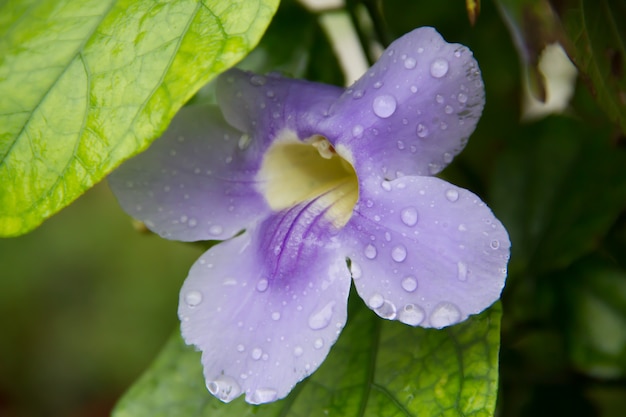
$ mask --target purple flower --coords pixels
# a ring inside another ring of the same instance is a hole
[[[506,230],[477,195],[434,177],[461,151],[484,109],[484,91],[479,69],[469,49],[459,44],[447,44],[433,28],[420,28],[395,41],[369,71],[348,89],[270,75],[262,76],[236,70],[228,71],[217,80],[218,108],[209,106],[182,108],[165,135],[146,152],[122,166],[109,180],[124,209],[163,237],[185,241],[225,240],[203,254],[191,269],[181,291],[179,311],[184,339],[201,350],[208,391],[227,403],[243,393],[248,403],[259,404],[285,397],[296,384],[319,367],[346,323],[348,295],[352,279],[361,298],[378,316],[413,326],[441,328],[459,322],[491,305],[499,297],[505,281],[510,244]]]

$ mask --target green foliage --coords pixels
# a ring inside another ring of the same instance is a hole
[[[155,1],[151,0],[61,0],[48,0],[39,2],[4,2],[0,7],[0,86],[4,98],[0,102],[0,185],[0,237],[25,233],[65,206],[106,175],[122,161],[146,148],[165,128],[178,109],[205,83],[238,61],[255,46],[277,7],[277,0],[234,1],[204,0]]]
[[[569,52],[588,84],[599,106],[606,112],[610,119],[620,126],[623,134],[626,134],[626,2],[616,0],[567,0],[561,7],[561,17],[569,43]]]
[[[348,323],[330,354],[319,370],[298,385],[287,398],[272,404],[253,406],[245,403],[242,398],[225,405],[210,395],[205,387],[200,362],[200,354],[184,344],[177,330],[152,366],[122,399],[113,413],[113,417],[222,416],[297,417],[325,415],[386,417],[401,416],[492,416],[495,404],[498,375],[498,351],[501,308],[497,305],[464,323],[442,331],[409,327],[395,322],[382,321],[364,306],[353,293]]]

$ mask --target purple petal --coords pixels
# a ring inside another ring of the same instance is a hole
[[[328,113],[330,106],[343,92],[342,88],[307,81],[285,78],[277,74],[260,75],[233,69],[220,76],[217,83],[217,98],[225,118],[233,126],[252,135],[256,135],[255,142],[263,151],[282,130],[287,128],[297,133],[299,138],[304,139],[318,133],[314,128]]]
[[[262,196],[255,191],[255,175],[262,159],[249,146],[249,137],[227,125],[216,107],[206,106],[193,106],[181,109],[163,136],[154,142],[148,150],[125,163],[109,176],[109,183],[123,208],[134,217],[142,221],[152,230],[164,237],[184,241],[223,239],[231,237],[256,219],[266,215],[270,211]]]
[[[380,317],[399,320],[409,325],[440,328],[460,322],[472,314],[479,313],[498,299],[504,285],[510,245],[507,232],[486,205],[475,195],[435,177],[421,177],[407,176],[388,182],[369,181],[362,185],[360,200],[353,217],[344,230],[346,237],[343,243],[350,246],[351,270],[359,295]]]
[[[484,90],[479,68],[469,49],[459,44],[448,44],[433,28],[419,28],[393,42],[373,67],[343,94],[331,111],[332,115],[320,128],[335,145],[343,144],[350,149],[357,164],[355,168],[361,177],[371,172],[388,179],[396,178],[400,172],[406,175],[434,175],[443,169],[464,147],[470,134],[474,131],[484,105]]]
[[[336,250],[332,229],[314,203],[303,203],[291,209],[272,216],[258,226],[250,228],[242,235],[222,243],[205,253],[192,268],[181,292],[179,311],[184,339],[201,350],[208,391],[227,403],[245,392],[247,402],[255,404],[269,402],[286,396],[297,382],[309,375],[322,363],[345,323],[350,279],[345,257]]]

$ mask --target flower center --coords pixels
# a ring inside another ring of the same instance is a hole
[[[355,170],[347,160],[340,156],[326,138],[317,135],[301,142],[292,131],[283,131],[266,152],[258,177],[261,185],[261,192],[272,209],[277,212],[305,201],[314,200],[326,217],[339,229],[349,221],[358,198],[358,182]]]

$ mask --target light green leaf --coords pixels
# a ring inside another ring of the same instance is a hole
[[[587,82],[598,104],[608,115],[611,120],[620,126],[622,133],[626,134],[626,19],[626,5],[623,1],[601,0],[566,0],[560,6],[562,22],[569,41],[568,51]]]
[[[10,1],[0,4],[0,172],[0,236],[11,236],[25,233],[68,204],[110,172],[125,159],[145,149],[165,128],[178,109],[203,85],[239,60],[255,46],[276,10],[278,0],[117,0],[45,0],[28,2]]]
[[[224,404],[210,395],[204,385],[200,363],[200,354],[183,344],[177,331],[152,366],[121,400],[112,417],[162,417],[179,416],[196,417],[205,416],[218,417],[222,416],[295,417],[332,415],[345,417],[438,416],[493,416],[498,384],[498,359],[501,310],[499,304],[459,325],[443,330],[413,328],[399,323],[382,320],[364,306],[353,292],[349,322],[327,359],[313,375],[299,384],[286,399],[262,406],[250,406],[240,398],[229,404]]]

